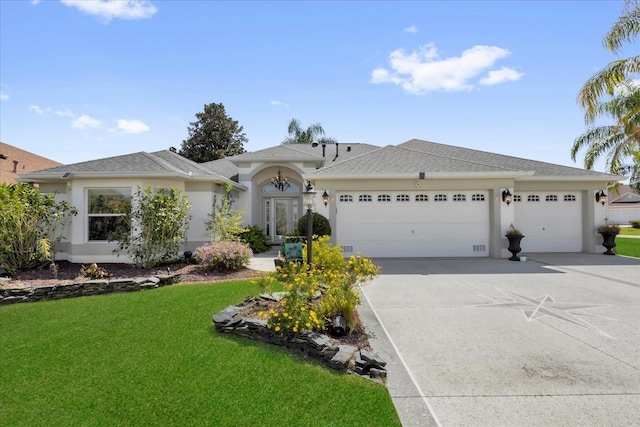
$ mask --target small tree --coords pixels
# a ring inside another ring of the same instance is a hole
[[[178,257],[178,252],[186,237],[190,217],[189,213],[191,206],[186,197],[178,189],[169,189],[153,192],[149,185],[143,191],[139,186],[126,217],[131,231],[117,233],[114,240],[118,240],[118,247],[113,251],[118,254],[123,253],[128,254],[136,266],[147,268]]]
[[[282,144],[311,144],[315,142],[322,144],[333,144],[337,142],[334,138],[328,137],[325,136],[325,132],[321,124],[315,123],[309,126],[306,130],[302,128],[301,122],[297,118],[292,118],[288,126],[288,135],[282,142]]]
[[[224,185],[225,194],[219,203],[217,195],[214,197],[212,205],[212,213],[208,215],[211,219],[206,222],[207,230],[210,234],[211,242],[226,241],[238,241],[241,234],[249,229],[242,226],[243,211],[233,211],[231,208],[231,195],[232,185],[228,183]]]
[[[0,184],[0,265],[12,272],[22,269],[31,268],[53,260],[52,251],[63,238],[62,231],[71,216],[77,215],[77,210],[66,202],[56,202],[54,195],[41,193],[39,189],[26,184]]]
[[[243,144],[249,140],[243,132],[243,127],[238,125],[238,121],[234,120],[227,115],[223,104],[212,103],[204,106],[204,111],[196,114],[197,122],[191,122],[188,128],[189,138],[183,141],[178,154],[199,163],[206,162],[244,153]]]

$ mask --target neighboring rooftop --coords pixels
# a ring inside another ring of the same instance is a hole
[[[17,183],[16,178],[21,174],[61,165],[61,163],[41,156],[2,142],[0,142],[0,183],[7,183],[5,184]]]

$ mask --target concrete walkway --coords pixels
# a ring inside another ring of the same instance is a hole
[[[383,267],[381,276],[363,287],[363,303],[359,310],[375,350],[389,362],[388,388],[404,426],[623,426],[640,425],[640,259],[589,254],[534,254],[525,262],[490,259],[380,259],[375,262]]]
[[[363,287],[362,305],[358,308],[374,350],[388,362],[388,389],[404,426],[640,426],[640,259],[594,254],[533,254],[524,263],[500,259],[376,259],[375,263],[382,266],[382,275]],[[251,268],[273,271],[275,252],[254,257]]]

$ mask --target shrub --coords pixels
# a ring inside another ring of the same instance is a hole
[[[239,237],[241,242],[248,244],[252,250],[254,254],[261,253],[265,252],[271,249],[270,240],[266,234],[264,229],[256,225],[254,225],[247,228],[244,232],[240,233]]]
[[[149,185],[143,191],[139,186],[134,198],[134,203],[127,207],[128,212],[126,217],[131,227],[124,227],[112,237],[118,242],[118,247],[113,251],[119,255],[124,252],[128,254],[136,266],[149,267],[177,258],[181,246],[185,239],[190,218],[189,212],[191,205],[180,190],[172,189],[153,191]]]
[[[236,270],[247,267],[250,260],[253,255],[252,251],[248,245],[240,242],[220,241],[204,245],[196,249],[194,255],[205,271],[217,271]]]
[[[328,237],[324,236],[313,242],[315,264],[309,269],[306,264],[299,264],[292,262],[285,263],[270,276],[280,282],[287,293],[280,308],[261,313],[262,317],[268,319],[268,327],[280,333],[296,332],[309,329],[323,330],[333,317],[340,314],[346,318],[348,331],[353,331],[355,320],[355,310],[360,301],[358,286],[379,274],[379,268],[368,258],[352,256],[346,263],[342,256],[340,247],[327,244]],[[323,292],[321,299],[316,298]]]
[[[640,229],[640,219],[638,220],[633,220],[629,221],[629,222],[633,228]]]
[[[13,273],[19,270],[30,268],[49,262],[53,259],[51,252],[63,237],[61,233],[70,217],[77,214],[77,210],[66,202],[56,202],[54,195],[41,193],[39,189],[26,184],[0,184],[0,265]]]
[[[210,219],[205,223],[210,234],[210,238],[212,242],[223,241],[238,241],[239,235],[247,230],[242,224],[243,211],[232,210],[231,206],[232,202],[232,198],[231,194],[232,188],[232,184],[228,183],[224,185],[224,194],[219,204],[217,195],[214,196],[212,207],[212,213],[209,215]]]
[[[332,232],[329,220],[325,217],[318,213],[314,212],[312,213],[313,229],[313,234],[319,236],[330,236]],[[307,236],[307,230],[308,212],[298,220],[297,227],[297,231],[300,236]]]
[[[80,272],[84,277],[88,277],[92,279],[100,279],[107,278],[110,276],[108,272],[104,268],[100,267],[95,263],[94,263],[89,266],[82,266]]]

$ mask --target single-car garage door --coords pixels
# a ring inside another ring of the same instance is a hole
[[[515,220],[515,225],[525,236],[521,243],[522,255],[531,252],[582,252],[582,205],[580,192],[516,192],[514,199],[515,210],[514,214]]]
[[[337,242],[342,246],[345,253],[358,253],[370,257],[488,257],[489,235],[489,208],[488,193],[484,191],[454,191],[396,192],[337,192]]]

